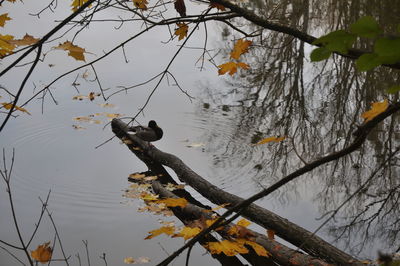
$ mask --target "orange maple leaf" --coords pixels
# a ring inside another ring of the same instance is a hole
[[[233,60],[234,59],[238,60],[240,56],[244,53],[248,52],[248,48],[252,43],[252,41],[241,39],[239,39],[235,44],[233,49],[231,53],[230,52],[230,56]]]
[[[171,207],[178,207],[178,206],[182,208],[186,206],[188,202],[186,199],[182,198],[167,198],[165,199],[157,200],[156,203],[161,204],[159,203],[164,203],[166,206]]]
[[[238,63],[230,61],[230,62],[225,63],[218,66],[219,70],[218,69],[218,74],[221,75],[228,73],[232,76],[234,74],[237,72],[237,68],[239,67],[244,69],[248,69],[251,67],[245,63],[241,62],[238,62]]]
[[[178,40],[182,40],[183,38],[187,36],[188,30],[188,25],[185,23],[177,23],[178,29],[177,28],[174,34],[178,36],[179,36]]]
[[[264,247],[257,243],[256,242],[245,239],[237,239],[237,242],[244,245],[245,244],[251,246],[257,254],[257,255],[267,257],[271,256],[271,255]]]
[[[68,55],[76,59],[77,60],[85,61],[84,53],[86,52],[85,49],[73,44],[72,42],[67,41],[57,46],[52,48],[57,49],[64,50],[69,52]]]
[[[198,227],[185,227],[187,226],[183,227],[179,233],[173,235],[172,237],[182,237],[186,240],[192,238],[201,232],[201,229]]]
[[[371,120],[378,115],[383,112],[387,109],[389,104],[387,99],[383,100],[385,101],[380,102],[376,102],[372,103],[372,105],[371,109],[365,112],[361,115],[365,120],[365,122],[367,122]]]
[[[26,109],[18,106],[14,106],[15,111],[16,110],[20,110],[18,111],[24,112],[30,115],[31,115]],[[12,103],[7,103],[3,102],[5,103],[1,103],[5,109],[10,110],[12,106]]]
[[[273,240],[275,239],[275,231],[270,229],[267,229],[267,233],[268,239]]]
[[[205,247],[212,253],[210,254],[220,254],[221,252],[228,256],[234,256],[238,254],[238,253],[245,254],[249,252],[247,248],[244,247],[244,244],[227,240],[224,240],[220,242],[210,242],[206,243]]]
[[[280,142],[284,140],[286,138],[284,137],[268,137],[266,138],[265,138],[256,143],[255,145],[266,144],[264,143],[275,142]]]
[[[46,263],[49,262],[52,256],[52,249],[53,248],[49,247],[50,242],[47,242],[42,245],[39,245],[36,250],[32,251],[31,252],[31,257],[35,260],[42,263]]]
[[[9,17],[8,18],[8,13],[3,13],[5,14],[0,15],[0,27],[4,27],[4,26],[6,22],[7,21],[12,19]]]
[[[147,6],[148,2],[147,0],[132,0],[135,6],[140,9],[145,10],[147,10]]]
[[[8,54],[11,54],[16,46],[13,44],[9,42],[15,38],[11,35],[1,35],[0,33],[0,58],[3,57]]]
[[[40,40],[41,39],[34,38],[34,37],[27,34],[21,39],[11,40],[8,42],[17,46],[22,46],[35,44],[36,42]]]
[[[168,235],[173,235],[175,231],[175,227],[173,226],[164,226],[160,228],[150,231],[148,236],[144,239],[150,239],[159,235],[163,233],[167,234]]]
[[[74,12],[85,3],[89,0],[73,0],[72,5],[71,3],[72,9]]]

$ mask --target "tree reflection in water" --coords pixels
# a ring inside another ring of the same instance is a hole
[[[290,36],[242,24],[246,32],[259,32],[258,40],[261,45],[252,48],[245,61],[251,65],[251,70],[236,78],[227,80],[224,89],[205,86],[203,98],[206,104],[200,107],[199,115],[210,130],[203,135],[208,145],[206,151],[213,155],[215,168],[220,168],[226,182],[240,175],[253,177],[265,187],[311,160],[346,146],[352,139],[352,133],[362,121],[361,113],[370,108],[370,103],[386,98],[398,100],[398,96],[388,96],[385,90],[400,81],[400,72],[383,66],[368,72],[355,71],[354,61],[338,56],[322,63],[310,63],[309,54],[312,48]],[[399,143],[398,117],[394,116],[383,123],[370,134],[367,141],[359,151],[315,171],[299,182],[317,182],[319,191],[315,192],[315,200],[320,203],[321,213],[329,214],[349,198],[329,225],[330,233],[349,247],[356,253],[375,241],[383,242],[390,251],[399,251],[400,210],[398,202],[400,198],[399,155],[394,153]],[[338,29],[345,29],[361,16],[370,15],[377,19],[386,34],[394,34],[400,21],[400,1],[338,1],[334,0],[328,1],[249,1],[248,6],[269,19],[316,36]],[[255,143],[264,136],[288,135],[287,141],[278,144],[253,147],[248,143]],[[223,39],[230,40],[241,37],[229,29],[223,29]],[[359,49],[371,49],[371,43],[365,42],[358,44]],[[295,190],[297,184],[290,184],[286,189]],[[222,47],[228,56],[229,47]]]

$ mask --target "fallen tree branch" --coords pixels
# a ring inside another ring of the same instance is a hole
[[[111,123],[113,132],[121,139],[128,139],[132,142],[126,145],[133,151],[137,151],[137,147],[153,161],[158,162],[169,167],[174,170],[180,180],[185,182],[210,201],[218,205],[225,203],[230,203],[232,207],[245,202],[250,204],[240,212],[242,216],[263,227],[274,230],[276,234],[283,239],[296,246],[302,246],[302,250],[313,256],[321,258],[324,260],[338,264],[345,264],[356,259],[303,228],[272,212],[255,204],[252,204],[240,197],[220,189],[206,180],[196,173],[175,156],[161,151],[127,132],[127,127],[125,123],[115,118]]]

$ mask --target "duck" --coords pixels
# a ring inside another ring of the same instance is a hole
[[[156,141],[161,139],[163,135],[163,131],[157,124],[154,120],[150,120],[147,127],[145,126],[132,126],[128,128],[128,131],[134,132],[136,136],[145,141],[152,142]]]

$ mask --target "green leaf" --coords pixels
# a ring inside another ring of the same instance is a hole
[[[382,32],[378,24],[374,18],[370,16],[364,16],[359,19],[349,27],[351,32],[352,33],[362,37],[371,38],[375,38]]]
[[[393,94],[394,94],[400,91],[400,85],[396,86],[395,86],[388,88],[390,89],[385,90],[388,92],[386,93]]]
[[[378,55],[374,53],[366,53],[359,57],[356,61],[356,66],[359,71],[367,71],[372,69],[382,64],[382,62],[379,56],[380,55]]]
[[[320,47],[315,49],[311,52],[310,58],[312,62],[315,62],[324,60],[329,58],[332,53],[332,52],[324,47]]]
[[[356,36],[343,30],[338,30],[330,33],[315,40],[312,44],[319,45],[321,45],[328,49],[329,51],[334,52],[338,52],[344,54],[346,54],[349,48],[352,46],[356,39]]]
[[[400,61],[400,38],[398,37],[396,38],[381,38],[376,41],[374,48],[375,53],[377,53],[381,59],[382,63],[385,64],[393,64]]]

